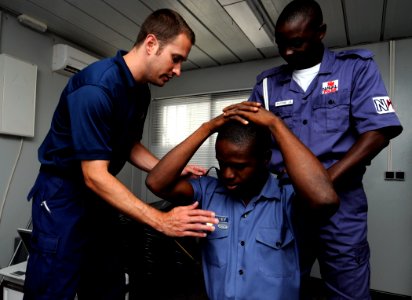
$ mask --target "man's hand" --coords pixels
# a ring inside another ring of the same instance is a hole
[[[197,208],[200,203],[196,202],[188,206],[183,206],[177,207],[166,213],[162,213],[162,221],[160,231],[168,236],[177,237],[191,236],[192,237],[204,237],[208,234],[206,233],[214,230],[214,226],[208,224],[217,224],[219,220],[215,218],[215,212],[198,209]]]
[[[258,112],[260,107],[262,106],[261,103],[255,102],[243,101],[245,102],[238,103],[231,105],[228,106],[223,109],[223,117],[228,118],[236,120],[242,123],[247,124],[249,120],[246,116],[245,118],[245,113],[254,113]]]
[[[207,170],[204,168],[200,166],[194,165],[187,165],[184,169],[181,174],[184,177],[197,178],[206,174]]]
[[[234,119],[240,121],[244,123],[250,121],[260,126],[268,127],[273,124],[274,120],[279,119],[271,112],[262,107],[260,103],[254,102],[246,102],[248,101],[235,104],[231,105],[223,109],[225,118]]]

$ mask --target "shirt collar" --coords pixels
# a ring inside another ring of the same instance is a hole
[[[134,87],[138,85],[139,85],[134,79],[132,74],[125,61],[123,57],[126,53],[127,55],[127,51],[122,50],[118,50],[118,51],[115,57],[114,58],[115,62],[117,63],[123,74],[125,74],[125,77],[127,81],[127,83],[130,87]]]
[[[279,181],[275,176],[274,174],[270,173],[269,174],[269,175],[264,186],[263,187],[261,191],[257,196],[253,197],[252,201],[267,200],[279,200],[281,197],[281,190],[279,186]],[[216,192],[224,194],[228,193],[228,191],[224,185],[220,184],[216,187]]]
[[[328,48],[324,47],[324,51],[319,71],[318,75],[319,74],[325,74],[332,73],[332,69],[335,61],[335,53],[328,49]],[[292,79],[292,75],[294,70],[287,65],[283,65],[282,68],[282,72],[278,72],[278,80],[281,82],[286,82],[291,80]]]
[[[318,74],[327,74],[332,73],[333,70],[332,69],[336,58],[335,57],[335,53],[325,47],[323,56],[319,72]]]

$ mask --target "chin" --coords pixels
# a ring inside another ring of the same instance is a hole
[[[161,81],[159,82],[152,82],[152,84],[159,87],[163,87],[166,83],[167,82]]]

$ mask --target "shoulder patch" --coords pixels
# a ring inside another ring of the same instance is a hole
[[[264,78],[272,76],[277,74],[283,70],[286,66],[287,65],[281,65],[281,66],[266,70],[261,73],[257,76],[257,83],[261,82]]]
[[[368,50],[364,49],[350,49],[352,50],[347,50],[341,51],[336,53],[336,57],[339,58],[354,58],[369,59],[373,58],[374,54],[374,53]]]

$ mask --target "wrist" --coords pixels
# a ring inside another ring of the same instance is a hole
[[[156,209],[153,207],[149,206],[147,212],[146,210],[147,216],[147,220],[145,223],[156,230],[163,233],[164,232],[162,224],[164,223],[163,221],[164,215],[165,213]]]

